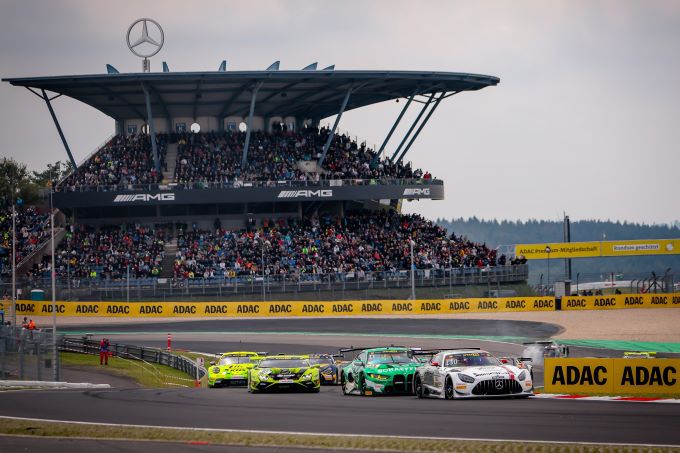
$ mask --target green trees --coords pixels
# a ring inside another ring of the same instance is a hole
[[[48,163],[46,169],[42,171],[29,171],[26,165],[13,159],[4,157],[0,161],[0,208],[5,208],[11,206],[12,200],[20,200],[25,204],[34,204],[38,202],[40,198],[40,189],[45,189],[49,187],[50,182],[55,183],[59,181],[72,171],[72,166],[67,162],[58,161],[52,164]]]

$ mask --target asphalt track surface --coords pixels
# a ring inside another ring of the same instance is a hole
[[[470,400],[448,401],[432,399],[420,400],[414,397],[371,397],[343,396],[339,387],[323,387],[319,394],[250,394],[243,388],[208,389],[152,389],[118,388],[107,390],[69,391],[27,391],[4,393],[0,399],[0,415],[91,422],[299,432],[550,441],[680,445],[680,404],[610,402],[537,399]],[[495,335],[512,335],[524,337],[545,338],[559,331],[559,327],[551,324],[494,321],[478,320],[474,329],[470,327],[470,320],[376,319],[337,319],[247,320],[230,321],[224,320],[136,325],[87,326],[69,329],[96,333],[113,332],[112,340],[163,347],[166,332],[179,332],[173,346],[209,352],[268,347],[285,353],[289,349],[319,352],[351,342],[368,344],[400,339],[400,335]],[[447,344],[477,344],[496,354],[519,354],[523,346],[506,343],[446,340]],[[421,339],[408,336],[402,340],[409,345],[443,343],[441,339]],[[345,336],[291,335],[283,332],[341,333]],[[374,337],[358,337],[362,334],[380,334]]]
[[[354,434],[556,441],[672,444],[680,444],[680,406],[676,404],[602,402],[536,399],[510,400],[469,400],[451,401],[431,399],[420,400],[414,397],[375,397],[343,396],[339,387],[324,387],[319,394],[249,394],[244,388],[202,389],[121,389],[78,391],[13,392],[4,394],[0,404],[1,415],[91,422],[254,430]]]
[[[374,334],[439,335],[465,335],[510,336],[532,338],[548,338],[560,332],[562,327],[553,324],[529,321],[511,321],[472,319],[425,319],[420,318],[287,318],[247,319],[157,322],[142,324],[100,324],[78,328],[70,327],[65,330],[73,330],[93,332],[132,332],[145,331],[166,332],[181,331],[210,332],[218,331],[225,332],[301,332],[357,334],[368,333]]]

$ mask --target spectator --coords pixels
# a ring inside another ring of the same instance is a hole
[[[110,352],[110,343],[108,339],[109,338],[103,338],[100,342],[99,354],[100,358],[100,365],[108,365],[108,360]]]

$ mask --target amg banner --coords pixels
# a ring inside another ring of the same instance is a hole
[[[63,192],[54,194],[54,205],[59,208],[74,208],[120,206],[189,205],[226,203],[287,202],[330,200],[370,200],[393,199],[444,199],[444,184],[420,185],[376,185],[323,186],[295,187],[284,185],[277,187],[255,187],[190,189],[168,188],[168,190],[89,192]]]

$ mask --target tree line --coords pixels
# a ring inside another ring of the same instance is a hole
[[[48,163],[45,169],[40,171],[29,171],[27,165],[10,158],[4,157],[0,160],[0,208],[6,208],[12,205],[12,200],[20,200],[21,204],[32,205],[39,202],[41,189],[47,189],[58,182],[72,172],[73,168],[70,162],[66,161],[57,161],[54,163]]]
[[[473,241],[483,243],[492,248],[498,248],[503,254],[514,250],[513,244],[564,242],[564,229],[562,221],[540,220],[515,221],[507,220],[486,220],[473,217],[467,219],[461,218],[437,219],[436,223],[457,235],[466,236]],[[653,271],[660,276],[670,269],[670,273],[677,273],[676,281],[680,280],[680,255],[664,256],[651,256],[593,258],[572,259],[572,282],[578,273],[581,281],[598,281],[610,278],[612,274],[619,279],[632,279],[649,277]],[[669,224],[649,224],[603,220],[583,220],[571,222],[571,242],[610,240],[656,239],[667,239],[680,238],[680,221]],[[553,259],[549,264],[547,260],[529,261],[531,283],[539,283],[542,274],[545,283],[550,273],[550,281],[564,279],[566,270],[563,259]]]

